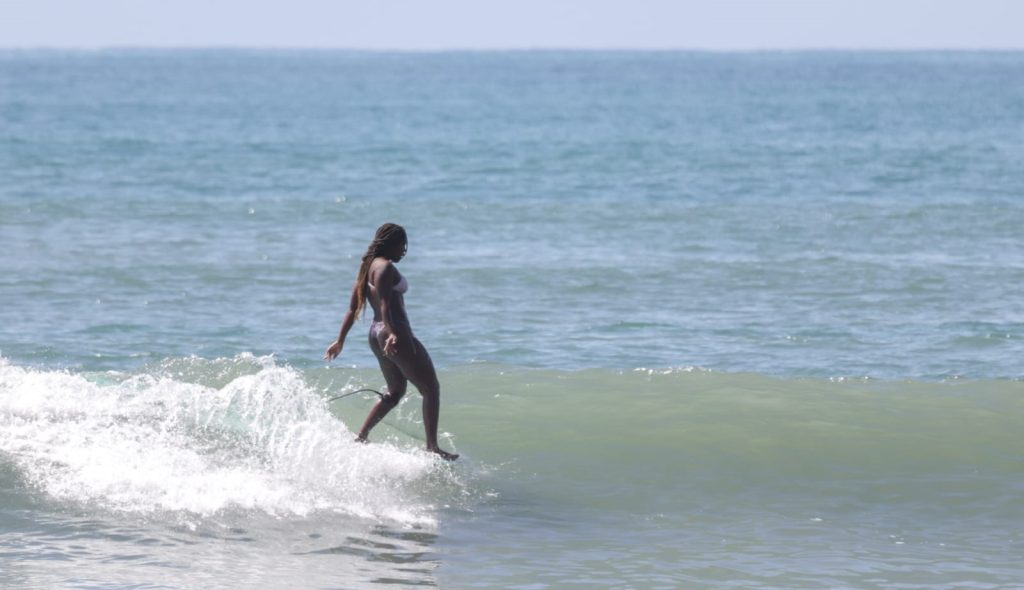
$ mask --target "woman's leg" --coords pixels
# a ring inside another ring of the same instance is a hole
[[[414,338],[415,350],[400,349],[398,353],[391,358],[400,369],[405,378],[412,382],[423,398],[422,409],[425,430],[427,450],[435,453],[449,460],[455,459],[459,455],[446,452],[439,447],[437,439],[440,405],[440,388],[435,369],[428,352],[419,340]]]
[[[369,433],[398,403],[406,393],[408,381],[399,367],[388,357],[383,354],[381,343],[377,333],[371,329],[369,340],[370,347],[377,358],[387,386],[387,392],[378,401],[371,410],[358,434],[357,441],[366,442]]]

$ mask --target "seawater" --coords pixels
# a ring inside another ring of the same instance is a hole
[[[1024,306],[1018,292],[1024,276],[1024,53],[826,53],[544,52],[410,54],[318,51],[0,51],[0,427],[0,586],[15,588],[451,587],[778,588],[1004,588],[1024,585],[1022,477]],[[440,465],[423,453],[419,398],[412,393],[365,446],[351,442],[373,396],[331,397],[382,382],[358,324],[340,360],[329,366],[319,360],[338,327],[358,261],[377,224],[401,222],[410,233],[407,302],[414,327],[441,370],[443,442],[464,455],[455,465]]]

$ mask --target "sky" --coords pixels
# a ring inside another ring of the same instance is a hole
[[[1024,49],[1024,0],[216,0],[0,0],[0,48],[206,47],[331,48],[386,50],[518,49],[689,49],[722,50],[796,49]]]

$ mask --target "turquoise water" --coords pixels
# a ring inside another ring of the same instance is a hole
[[[0,585],[20,588],[443,587],[822,588],[1012,587],[1022,585],[1022,391],[1024,248],[1024,53],[632,53],[628,52],[396,53],[252,51],[0,51],[0,440]],[[337,330],[360,255],[381,222],[398,221],[410,231],[407,304],[416,331],[441,369],[443,438],[464,456],[454,467],[436,464],[423,454],[418,398],[410,396],[368,447],[350,442],[373,399],[332,395],[382,384],[358,324],[341,359],[328,367],[319,358]]]

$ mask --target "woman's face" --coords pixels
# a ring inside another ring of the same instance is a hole
[[[389,254],[389,259],[393,262],[399,262],[404,256],[408,249],[408,241],[403,239],[404,240],[396,241]]]

